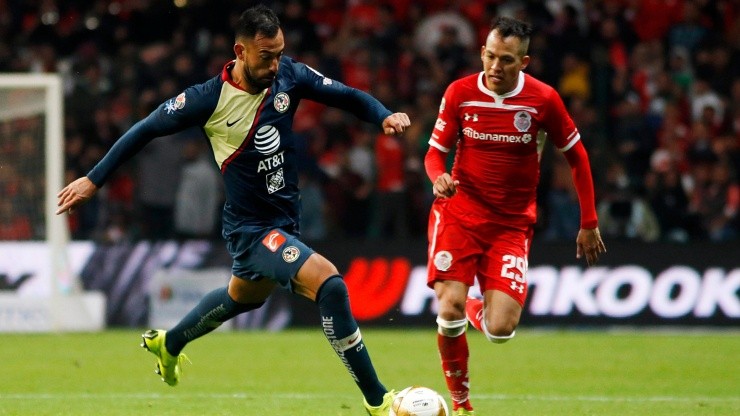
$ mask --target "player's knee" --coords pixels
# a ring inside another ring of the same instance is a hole
[[[498,322],[490,323],[484,319],[482,327],[484,333],[487,339],[491,342],[499,344],[507,342],[515,336],[516,322]]]
[[[438,325],[438,333],[444,336],[449,337],[457,337],[461,335],[465,332],[467,323],[466,319],[454,320],[446,320],[438,317],[436,321]]]
[[[316,299],[317,303],[329,302],[338,304],[341,302],[347,302],[349,295],[345,282],[338,274],[330,277],[322,283],[317,293]]]

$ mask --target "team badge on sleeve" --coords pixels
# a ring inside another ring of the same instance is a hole
[[[173,112],[183,108],[186,102],[186,97],[185,92],[181,93],[173,100],[168,101],[165,107],[167,114],[171,114]]]
[[[300,255],[300,251],[297,247],[293,246],[287,246],[282,252],[282,256],[284,261],[288,263],[292,263],[298,259]]]
[[[274,98],[274,107],[278,112],[283,113],[289,109],[290,103],[290,99],[288,94],[284,92],[279,92]]]
[[[518,111],[514,117],[514,125],[519,132],[524,132],[528,131],[531,126],[531,116],[528,112],[524,111]]]

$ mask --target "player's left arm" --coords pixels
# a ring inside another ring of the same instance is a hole
[[[402,134],[410,124],[410,119],[406,113],[394,113],[387,109],[381,102],[371,95],[363,91],[346,85],[340,82],[326,77],[322,74],[307,65],[292,61],[297,84],[298,82],[305,98],[333,107],[345,110],[353,114],[361,120],[380,126],[386,134]]]
[[[551,106],[546,111],[545,123],[548,135],[557,147],[564,155],[571,168],[572,177],[578,196],[581,214],[581,226],[576,240],[577,246],[577,258],[586,257],[588,266],[597,263],[600,254],[607,252],[599,231],[597,215],[595,205],[595,195],[589,159],[577,128],[566,110],[561,98],[554,91],[547,103]]]

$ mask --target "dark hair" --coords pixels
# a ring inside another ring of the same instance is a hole
[[[524,56],[527,54],[532,28],[529,24],[513,18],[505,17],[495,17],[492,22],[490,31],[497,31],[500,36],[505,38],[514,36],[520,40],[519,55]]]
[[[254,38],[257,34],[261,34],[267,37],[272,38],[276,36],[280,28],[280,22],[273,10],[262,4],[244,10],[235,27],[235,37]]]
[[[495,17],[492,21],[490,31],[497,30],[501,36],[506,37],[513,36],[519,38],[524,41],[528,41],[532,32],[532,28],[528,23],[509,17]]]

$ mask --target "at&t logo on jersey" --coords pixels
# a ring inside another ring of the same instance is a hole
[[[255,135],[254,140],[255,149],[261,153],[267,155],[274,153],[280,147],[280,135],[278,130],[273,125],[267,125],[260,127]]]

